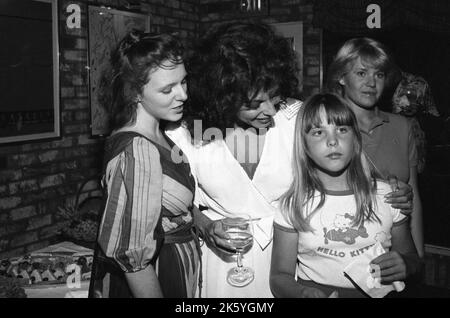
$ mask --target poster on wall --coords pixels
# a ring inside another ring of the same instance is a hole
[[[24,0],[22,1],[4,1],[0,6],[0,36],[2,43],[0,50],[0,143],[9,143],[54,138],[60,136],[59,107],[59,70],[57,0]]]
[[[109,129],[108,125],[109,119],[107,112],[102,105],[100,92],[101,82],[106,70],[109,66],[111,51],[114,50],[119,41],[132,29],[137,29],[149,32],[150,28],[150,16],[148,15],[117,10],[94,6],[88,6],[88,32],[89,54],[89,89],[91,120],[91,132],[92,136],[101,136],[109,133]]]

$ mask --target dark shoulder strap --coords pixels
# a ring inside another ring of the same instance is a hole
[[[106,167],[109,161],[123,151],[126,147],[130,145],[135,137],[142,137],[148,140],[146,137],[136,132],[121,132],[114,135],[110,137],[106,142],[104,154],[103,167],[103,172],[106,171]]]

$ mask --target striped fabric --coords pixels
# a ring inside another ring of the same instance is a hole
[[[195,185],[188,163],[175,163],[171,160],[170,151],[134,133],[127,132],[114,135],[108,141],[107,148],[113,152],[106,166],[105,178],[108,196],[99,229],[98,244],[105,257],[113,260],[123,272],[133,272],[141,270],[151,264],[156,266],[161,287],[166,297],[193,297],[198,283],[199,251],[192,230],[193,221],[191,212]],[[102,296],[123,295],[123,293],[112,290],[114,285],[124,289],[123,283],[113,282],[114,279],[124,280],[125,278],[107,274],[103,279]],[[162,231],[165,235],[157,234]]]
[[[153,235],[160,214],[162,187],[162,172],[158,150],[150,142],[143,138],[134,138],[132,144],[108,163],[106,172],[108,189],[108,197],[99,232],[98,243],[108,257],[114,258],[123,271],[132,272],[141,270],[148,266],[156,251],[156,242]]]

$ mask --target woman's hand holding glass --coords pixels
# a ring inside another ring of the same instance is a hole
[[[253,243],[253,228],[251,216],[244,214],[240,214],[230,218],[221,219],[223,230],[227,233],[229,237],[228,241],[236,252],[237,265],[229,270],[227,274],[227,282],[231,285],[237,287],[243,287],[251,283],[254,278],[254,272],[252,268],[243,265],[242,260],[242,254],[248,251],[251,247]]]
[[[221,220],[214,220],[216,221],[211,221],[201,230],[203,239],[209,247],[220,248],[229,251],[233,251],[235,250],[232,244],[229,243],[229,235],[225,231],[222,224]]]
[[[237,266],[231,268],[227,274],[227,281],[232,285],[238,287],[242,287],[247,285],[254,280],[254,271],[249,267],[243,266],[242,261],[242,254],[248,251],[251,247],[253,243],[253,220],[248,214],[239,214],[224,219],[212,221],[208,218],[203,216],[197,219],[197,225],[201,233],[202,238],[210,248],[216,248],[230,254],[235,253],[237,261]]]

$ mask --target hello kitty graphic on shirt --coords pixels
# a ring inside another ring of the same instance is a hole
[[[338,241],[343,242],[348,245],[354,244],[357,237],[367,238],[368,234],[366,229],[362,224],[358,227],[352,227],[352,223],[355,217],[347,213],[344,214],[337,214],[334,221],[334,228],[329,230],[325,227],[323,227],[324,239],[324,243],[327,244],[329,240],[334,241]]]

